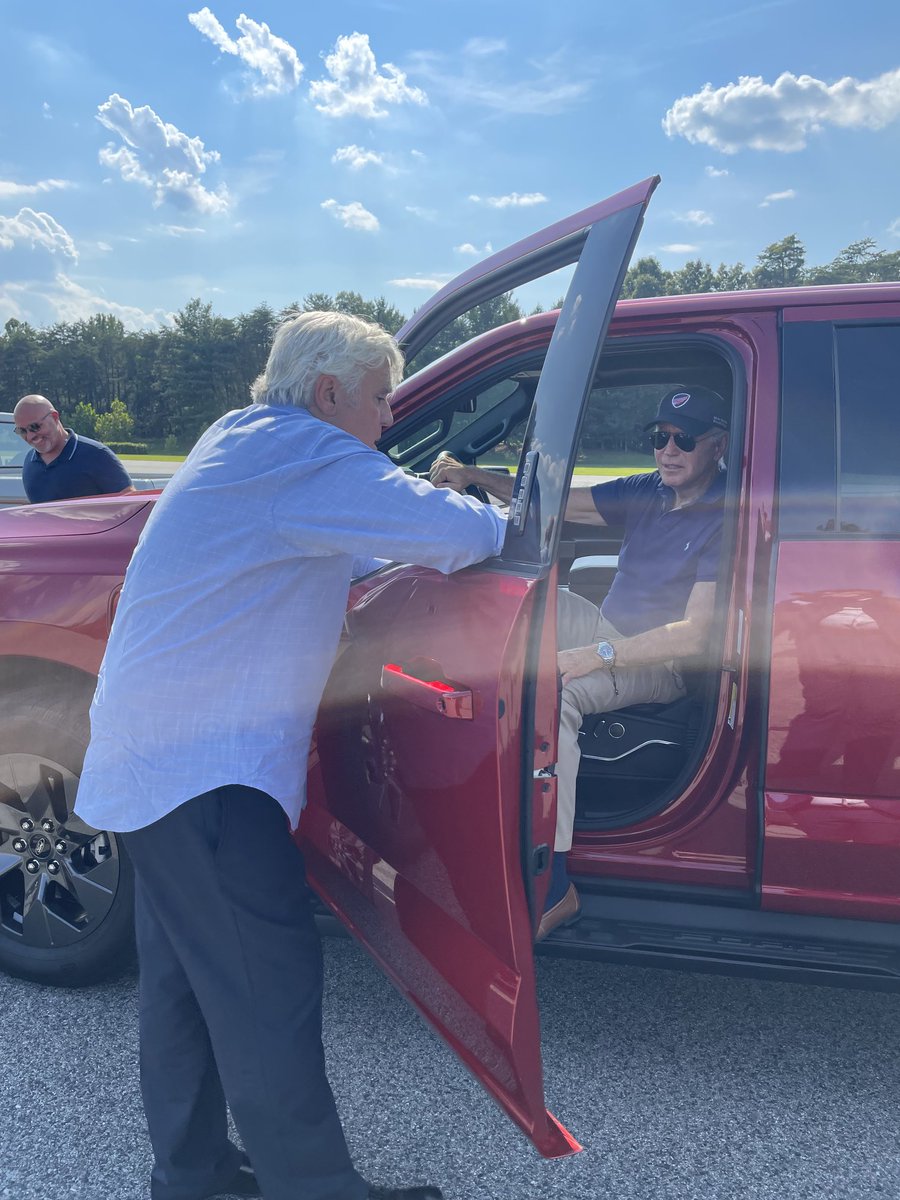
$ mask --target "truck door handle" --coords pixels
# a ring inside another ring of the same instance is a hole
[[[381,689],[388,694],[448,718],[472,720],[474,716],[474,701],[473,692],[436,678],[422,679],[410,673],[399,664],[388,663],[383,665],[381,675]],[[423,674],[434,674],[428,668],[435,665],[423,660],[422,666],[416,668]]]

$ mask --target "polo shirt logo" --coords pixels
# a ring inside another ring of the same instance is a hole
[[[689,551],[691,543],[689,540],[688,542],[686,542],[683,549],[685,553]]]

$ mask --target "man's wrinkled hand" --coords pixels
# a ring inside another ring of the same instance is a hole
[[[597,657],[595,646],[589,646],[558,651],[558,668],[562,677],[562,682],[564,686],[571,681],[589,674],[599,669],[604,669],[604,663]]]
[[[442,452],[435,460],[430,469],[429,476],[430,482],[436,487],[448,488],[459,493],[464,493],[469,483],[467,468],[452,455],[447,452]]]

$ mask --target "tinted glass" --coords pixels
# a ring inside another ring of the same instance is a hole
[[[833,330],[830,321],[786,324],[783,334],[782,416],[780,454],[779,527],[782,534],[834,532],[836,526],[836,442],[835,391],[833,369]]]
[[[839,487],[840,527],[843,532],[868,532],[882,534],[900,534],[900,473],[896,443],[900,400],[900,324],[836,327],[835,332],[839,436]]]

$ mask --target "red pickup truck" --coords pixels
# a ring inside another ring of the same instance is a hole
[[[557,689],[554,616],[559,585],[601,600],[615,566],[617,530],[564,522],[568,486],[588,430],[594,446],[629,445],[671,386],[705,385],[728,397],[732,405],[725,534],[709,667],[680,701],[590,716],[583,726],[575,842],[569,861],[586,915],[542,944],[547,953],[890,988],[900,987],[900,487],[893,437],[900,366],[900,285],[885,284],[615,301],[655,180],[649,180],[498,254],[442,290],[400,334],[413,371],[394,396],[395,422],[380,447],[398,464],[421,474],[443,449],[467,463],[494,464],[514,450],[520,454],[503,556],[451,576],[394,563],[353,586],[343,646],[323,703],[308,771],[310,801],[299,832],[315,889],[546,1154],[565,1153],[572,1143],[543,1108],[533,937],[544,894],[554,826]],[[130,942],[130,870],[114,834],[88,829],[72,813],[92,691],[125,567],[154,500],[141,495],[9,509],[0,520],[0,968],[34,979],[78,984],[114,968]],[[416,371],[422,350],[463,311],[532,277],[573,261],[577,265],[563,307],[486,333]]]

